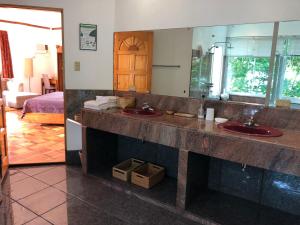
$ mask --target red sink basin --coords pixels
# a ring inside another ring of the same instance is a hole
[[[158,116],[162,115],[162,113],[158,111],[154,111],[146,110],[139,108],[125,108],[124,110],[123,108],[123,113],[126,114],[132,115],[145,116]]]
[[[258,125],[252,126],[247,126],[239,122],[235,121],[228,121],[230,122],[223,123],[218,125],[218,127],[230,132],[248,135],[250,136],[267,137],[278,137],[283,135],[284,134],[280,131],[276,129],[270,127]]]

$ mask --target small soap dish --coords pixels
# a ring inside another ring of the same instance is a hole
[[[216,123],[224,123],[228,121],[228,119],[224,118],[216,117],[215,120]]]
[[[167,110],[165,113],[168,115],[173,115],[175,112],[171,110]]]

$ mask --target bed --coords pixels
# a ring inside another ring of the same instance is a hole
[[[36,97],[29,99],[24,102],[22,118],[29,122],[39,123],[44,124],[64,124],[64,103],[63,92],[54,92],[47,94]]]

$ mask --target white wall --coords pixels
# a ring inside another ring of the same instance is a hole
[[[41,0],[0,0],[0,4],[13,4],[48,7],[63,8],[64,12],[64,39],[65,61],[65,84],[67,89],[112,89],[113,85],[113,36],[114,18],[115,0],[87,0],[83,1],[79,0],[49,0],[45,1]],[[98,51],[79,51],[79,23],[89,23],[98,25]],[[81,72],[74,72],[74,61],[81,61]]]
[[[116,0],[116,11],[115,30],[118,31],[153,29],[178,28],[183,27],[190,27],[210,25],[214,25],[237,24],[246,23],[269,22],[279,20],[300,20],[300,15],[299,11],[300,5],[300,0],[253,0],[249,1],[243,0],[165,0]]]
[[[175,96],[189,97],[189,86],[190,74],[192,51],[191,47],[192,45],[192,29],[183,28],[185,29],[158,30],[154,31],[153,52],[153,65],[180,65],[180,68],[153,67],[152,76],[151,93],[155,94]]]

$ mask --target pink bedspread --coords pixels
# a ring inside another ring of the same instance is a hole
[[[64,103],[63,92],[53,92],[48,94],[47,94],[36,97],[29,99],[24,102],[23,111],[23,116],[27,113],[33,112],[34,113],[64,113]]]

